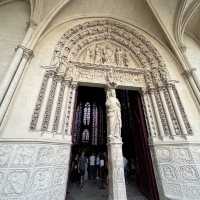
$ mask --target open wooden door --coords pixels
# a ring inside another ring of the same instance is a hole
[[[125,155],[129,155],[134,157],[136,180],[137,185],[142,193],[150,200],[159,200],[159,198],[153,167],[150,151],[148,143],[148,133],[146,125],[143,107],[140,93],[136,91],[118,90],[117,96],[120,100],[122,112],[122,135],[124,146],[123,151]]]

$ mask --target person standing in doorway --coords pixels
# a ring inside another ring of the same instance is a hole
[[[100,177],[100,156],[101,155],[97,154],[96,159],[96,179],[98,180]]]
[[[127,161],[126,157],[123,157],[124,170],[125,182],[128,183],[127,181],[128,175],[128,159]]]
[[[96,177],[95,162],[96,159],[93,151],[91,155],[89,158],[89,165],[90,177],[93,181]]]
[[[80,179],[79,174],[79,168],[78,164],[79,156],[80,155],[76,154],[74,160],[73,158],[72,163],[71,170],[72,168],[71,175],[71,182],[74,183],[78,183]]]
[[[86,153],[82,152],[80,157],[79,160],[79,166],[80,180],[80,187],[82,191],[84,184],[85,172],[85,168],[87,161],[86,156],[85,158],[85,154]]]
[[[104,189],[106,180],[106,173],[105,158],[103,154],[100,156],[100,177],[101,181],[100,185],[100,189]]]

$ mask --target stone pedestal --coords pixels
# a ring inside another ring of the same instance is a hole
[[[108,144],[107,142],[108,148],[108,160],[109,182],[109,200],[127,200],[126,191],[124,172],[124,167],[122,149],[121,129],[122,125],[121,120],[121,108],[120,103],[116,97],[116,93],[114,88],[109,88],[107,91],[107,98],[106,102],[107,112],[107,135]]]
[[[124,172],[124,167],[122,151],[122,141],[119,140],[117,141],[110,139],[112,140],[108,141],[108,161],[109,179],[109,200],[127,200],[126,191],[125,181]]]

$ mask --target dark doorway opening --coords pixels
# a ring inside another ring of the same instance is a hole
[[[142,194],[147,198],[145,199],[153,200],[157,200],[159,199],[155,177],[153,167],[150,151],[148,143],[148,135],[142,103],[141,96],[138,91],[124,90],[117,90],[117,97],[121,103],[122,125],[123,153],[126,167],[125,171],[126,177],[127,192],[128,200],[134,199],[133,195],[138,196]]]
[[[88,199],[107,200],[107,163],[106,126],[106,115],[105,100],[106,102],[105,90],[102,88],[91,87],[87,87],[79,86],[77,93],[75,110],[73,127],[72,136],[73,143],[71,155],[71,163],[69,173],[68,189],[67,200],[77,200],[81,199],[83,200]]]

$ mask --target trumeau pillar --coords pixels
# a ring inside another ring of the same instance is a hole
[[[108,88],[107,91],[107,98],[106,102],[107,112],[107,135],[108,144],[107,142],[108,148],[108,158],[109,180],[109,200],[127,200],[124,173],[124,167],[122,149],[121,127],[121,113],[120,104],[117,98],[116,97],[115,89],[113,88]]]

